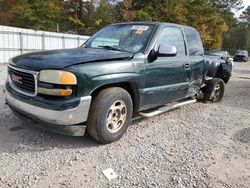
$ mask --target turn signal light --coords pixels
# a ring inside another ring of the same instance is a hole
[[[66,89],[68,90],[60,90],[59,92],[59,96],[68,96],[72,95],[72,90],[70,89]]]
[[[53,96],[68,96],[72,95],[73,92],[72,89],[52,89],[42,88],[38,88],[38,92],[39,94],[43,94]]]

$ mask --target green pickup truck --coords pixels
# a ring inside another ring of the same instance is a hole
[[[178,107],[196,102],[198,95],[205,101],[218,102],[223,99],[225,83],[222,78],[231,74],[232,66],[224,60],[210,60],[205,57],[201,40],[197,31],[193,28],[176,24],[153,22],[133,22],[108,25],[95,34],[80,47],[75,49],[44,51],[20,55],[9,60],[8,69],[8,77],[4,89],[7,104],[15,114],[24,119],[32,120],[39,123],[34,124],[62,134],[74,136],[83,136],[86,130],[97,141],[104,144],[114,142],[122,137],[133,118],[139,116],[148,118]]]

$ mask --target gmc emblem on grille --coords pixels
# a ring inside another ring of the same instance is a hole
[[[11,79],[15,82],[21,84],[22,84],[22,77],[18,76],[13,74],[12,76],[11,74]]]

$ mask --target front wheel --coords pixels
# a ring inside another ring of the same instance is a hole
[[[125,90],[121,88],[117,87],[111,87],[113,88],[108,88],[101,91],[94,99],[90,109],[89,117],[87,123],[87,129],[90,136],[100,143],[105,144],[113,142],[119,140],[123,135],[126,131],[128,126],[130,123],[132,118],[133,108],[132,100],[130,94]]]
[[[223,80],[219,78],[215,78],[213,79],[208,81],[206,86],[203,91],[204,95],[204,101],[217,102],[221,102],[223,98],[225,89],[225,84]]]

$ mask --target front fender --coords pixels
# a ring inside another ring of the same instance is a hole
[[[77,79],[77,95],[81,97],[82,96],[88,96],[95,90],[106,85],[114,84],[118,83],[122,83],[126,82],[136,84],[138,88],[142,87],[143,83],[143,79],[140,80],[140,74],[145,68],[145,66],[135,66],[133,65],[134,61],[114,61],[112,62],[103,62],[81,65],[75,66],[68,68],[68,71],[72,72],[76,75]]]
[[[120,83],[129,83],[133,85],[137,85],[138,88],[139,84],[140,86],[139,79],[140,74],[138,73],[116,73],[114,74],[102,75],[95,77],[91,79],[92,87],[88,89],[90,90],[88,92],[92,93],[95,90],[106,85],[116,85]]]

